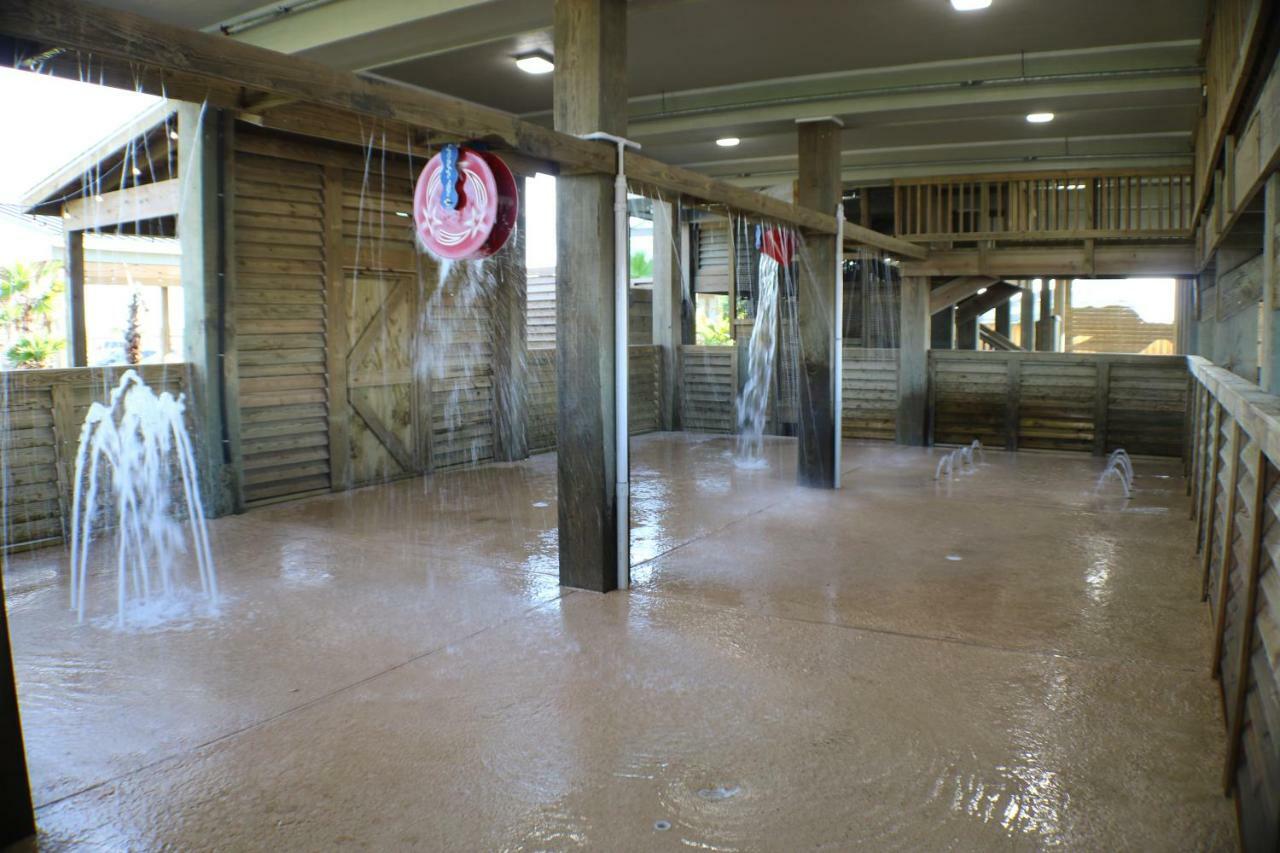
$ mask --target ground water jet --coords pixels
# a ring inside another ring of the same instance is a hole
[[[1109,455],[1106,466],[1099,478],[1096,489],[1100,491],[1109,477],[1117,479],[1121,484],[1126,499],[1131,499],[1133,491],[1134,471],[1131,458],[1123,448],[1114,451]]]
[[[116,569],[117,625],[123,628],[128,613],[136,607],[173,599],[182,581],[176,557],[186,552],[188,535],[198,574],[200,592],[214,612],[218,603],[217,579],[204,516],[194,451],[184,421],[185,395],[156,394],[134,370],[126,370],[106,403],[92,402],[82,427],[76,456],[71,527],[71,605],[82,622],[86,611],[89,558],[95,523],[99,518],[116,530]],[[109,490],[110,504],[99,508],[99,495]]]

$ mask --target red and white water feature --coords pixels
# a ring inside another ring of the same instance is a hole
[[[492,256],[503,247],[515,229],[518,210],[516,183],[511,171],[501,159],[491,153],[458,146],[447,146],[432,158],[419,176],[414,195],[414,219],[416,232],[423,247],[434,256],[448,260],[480,259]]]
[[[794,256],[796,248],[796,241],[794,233],[775,226],[762,229],[759,247],[761,252],[784,266],[790,264]]]

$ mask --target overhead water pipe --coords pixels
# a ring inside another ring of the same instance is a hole
[[[842,385],[843,367],[843,306],[844,300],[843,277],[843,236],[845,221],[843,200],[839,200],[836,205],[834,328],[833,378],[834,386],[834,465],[833,487],[837,489],[841,488],[842,442],[842,415],[843,393]]]
[[[615,348],[615,481],[616,553],[617,589],[624,590],[629,587],[630,542],[629,537],[629,359],[628,343],[629,273],[629,217],[625,168],[625,152],[628,147],[639,151],[641,146],[637,143],[614,134],[598,131],[580,136],[584,140],[604,141],[614,144],[618,153],[614,192],[615,258],[615,309],[614,314]]]

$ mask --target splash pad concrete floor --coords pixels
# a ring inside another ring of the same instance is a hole
[[[1095,493],[1101,462],[1087,456],[988,453],[978,470],[943,487],[932,481],[938,451],[849,442],[841,493],[795,488],[792,440],[770,439],[768,470],[735,469],[729,439],[673,433],[634,440],[633,591],[604,596],[557,587],[554,456],[447,474],[250,511],[212,525],[224,601],[218,618],[198,612],[167,627],[119,631],[111,624],[112,578],[96,577],[85,625],[68,612],[64,554],[59,548],[13,556],[5,578],[42,847],[320,850],[342,845],[371,849],[980,849],[1066,846],[1075,849],[1234,849],[1234,811],[1219,789],[1224,724],[1208,669],[1210,639],[1179,462],[1139,460],[1136,498],[1125,503],[1115,482]]]

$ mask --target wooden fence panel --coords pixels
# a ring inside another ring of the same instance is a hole
[[[894,349],[869,349],[846,347],[844,351],[842,382],[843,389],[842,406],[842,434],[844,438],[894,439],[896,434],[898,395],[898,351]]]
[[[737,371],[737,352],[735,347],[700,346],[684,345],[680,350],[682,419],[685,431],[702,432],[733,433],[736,427]]]

